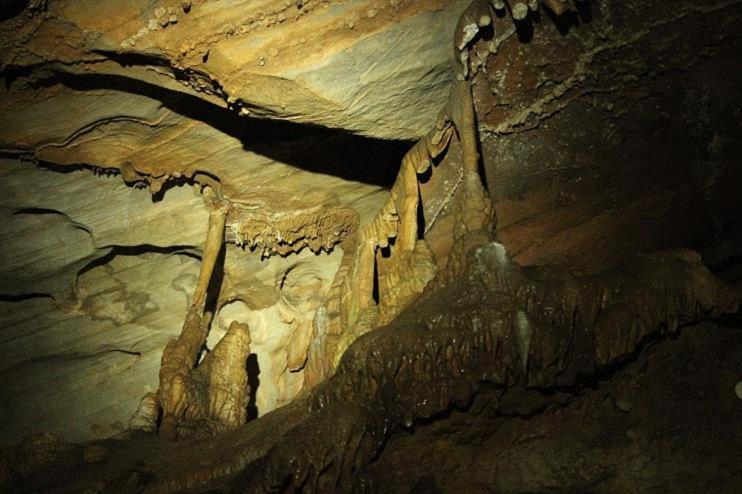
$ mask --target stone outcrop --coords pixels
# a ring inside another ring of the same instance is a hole
[[[11,424],[0,439],[6,446],[39,431],[1,458],[0,485],[41,490],[59,469],[86,473],[72,484],[82,488],[166,491],[215,487],[262,492],[295,488],[316,491],[380,489],[370,465],[394,435],[486,400],[488,413],[526,416],[578,393],[588,380],[624,365],[647,345],[701,320],[738,310],[740,291],[716,279],[702,261],[733,265],[742,235],[730,228],[741,206],[735,192],[742,177],[734,165],[740,142],[738,98],[729,96],[741,77],[730,61],[742,41],[733,26],[742,20],[740,1],[658,2],[485,0],[237,2],[231,8],[205,1],[58,2],[15,2],[0,22],[3,85],[0,89],[0,175],[9,192],[0,201],[5,244],[0,267],[0,347],[9,357],[0,369],[3,420]],[[78,446],[65,442],[107,438],[117,433],[132,441]],[[677,245],[704,249],[704,256],[686,250],[636,255]]]
[[[376,491],[383,481],[374,476],[369,463],[382,452],[390,436],[404,433],[457,409],[466,411],[473,403],[486,403],[485,413],[530,416],[534,411],[565,399],[567,392],[583,387],[593,375],[614,368],[648,342],[676,334],[680,328],[707,317],[738,310],[741,294],[714,277],[691,251],[674,251],[638,257],[611,272],[582,277],[554,268],[521,268],[511,263],[501,244],[492,243],[473,251],[464,272],[444,289],[422,298],[388,326],[370,332],[354,342],[342,358],[337,372],[308,395],[236,430],[209,440],[183,441],[174,451],[161,441],[139,450],[132,448],[136,441],[123,441],[126,453],[72,484],[81,490],[93,484],[116,490],[139,481],[150,492],[170,492],[228,484],[234,492],[265,492],[297,488],[315,491]],[[68,463],[85,470],[79,450],[56,439],[57,459],[49,459],[50,464]],[[20,479],[26,446],[13,449],[7,469]],[[37,475],[26,479],[27,485],[43,485],[43,465],[35,468]],[[204,447],[213,454],[203,456]],[[43,447],[36,454],[47,454]]]
[[[388,435],[398,427],[406,429],[454,409],[465,410],[476,393],[495,391],[490,399],[507,401],[508,413],[528,415],[530,403],[519,403],[518,389],[544,391],[546,402],[552,390],[569,388],[625,359],[649,338],[675,332],[680,325],[690,324],[711,315],[738,311],[741,295],[711,275],[694,252],[679,251],[642,257],[610,273],[582,278],[547,268],[521,268],[510,263],[502,245],[494,243],[477,249],[464,274],[432,296],[420,300],[391,324],[359,338],[344,355],[334,376],[317,388],[308,401],[310,414],[283,442],[276,443],[266,456],[246,466],[244,473],[233,484],[238,491],[267,492],[288,486],[316,491],[376,489],[373,479],[360,474],[381,451]]]

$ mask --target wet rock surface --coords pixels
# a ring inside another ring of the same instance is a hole
[[[12,2],[0,18],[0,176],[7,191],[0,200],[0,349],[6,357],[0,370],[0,491],[113,492],[387,492],[696,491],[707,485],[720,492],[739,491],[739,323],[741,223],[739,52],[742,1],[572,1],[259,1],[223,3],[200,1],[48,1]]]
[[[416,427],[414,434],[402,434],[389,441],[384,452],[365,474],[376,479],[382,492],[553,492],[639,492],[656,491],[697,492],[709,489],[732,494],[740,489],[740,448],[742,437],[736,432],[742,411],[730,388],[739,371],[740,332],[738,320],[728,320],[729,326],[708,324],[683,330],[678,337],[644,349],[624,369],[596,380],[572,400],[561,403],[565,397],[553,396],[547,404],[536,398],[533,415],[519,418],[497,417],[505,397],[501,398],[498,411],[496,394],[476,399],[466,412],[453,412],[448,418]]]
[[[689,493],[702,482],[714,482],[725,492],[732,492],[740,437],[726,429],[739,419],[739,402],[734,393],[739,361],[739,317],[722,318],[722,325],[705,324],[662,335],[663,323],[646,335],[626,330],[624,323],[614,329],[636,344],[627,352],[622,340],[602,340],[616,352],[599,352],[600,333],[611,326],[594,325],[596,347],[592,362],[584,359],[588,352],[570,352],[567,345],[561,354],[548,342],[559,324],[535,328],[530,367],[523,373],[518,322],[483,316],[490,305],[501,305],[505,292],[480,285],[488,275],[474,272],[428,300],[439,311],[427,310],[425,301],[401,316],[390,327],[374,331],[356,341],[346,353],[337,374],[310,395],[227,434],[202,440],[173,443],[151,435],[102,444],[109,451],[98,469],[85,468],[74,452],[65,454],[24,475],[15,462],[22,450],[16,449],[7,458],[9,485],[34,490],[60,479],[59,465],[78,465],[82,472],[68,487],[73,490],[94,486],[118,491],[131,483],[149,491],[218,488],[240,492],[303,487],[321,491],[361,489],[400,492],[420,487],[450,492],[463,485],[482,493],[494,486],[510,493],[554,488],[612,490],[625,488],[655,488],[687,482]],[[648,260],[637,266],[637,274],[665,286],[703,286],[714,278],[686,254]],[[723,307],[731,311],[739,299],[722,284],[712,302],[683,297],[691,312],[680,306],[679,320],[687,323]],[[659,296],[650,286],[633,283],[630,299]],[[486,338],[472,340],[472,325],[480,322],[482,335],[494,330],[488,352]],[[696,448],[717,445],[722,454],[703,457]],[[487,294],[489,303],[472,308],[466,301]],[[457,301],[442,316],[439,297]],[[678,458],[672,451],[672,445],[685,448]],[[673,273],[688,269],[683,282]],[[575,364],[583,373],[567,372]],[[438,321],[434,327],[424,324],[432,318]],[[543,359],[549,353],[562,361]]]

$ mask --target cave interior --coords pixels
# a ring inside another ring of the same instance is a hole
[[[742,0],[11,0],[0,3],[0,229],[0,492],[226,492],[498,493],[585,492],[742,493],[742,79]]]

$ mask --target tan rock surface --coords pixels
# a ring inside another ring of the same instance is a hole
[[[250,1],[220,2],[59,0],[33,3],[0,22],[1,73],[0,98],[0,176],[6,192],[0,197],[0,283],[2,418],[12,424],[0,441],[6,445],[31,432],[50,431],[72,441],[107,437],[131,424],[151,429],[160,410],[168,411],[176,430],[184,422],[219,420],[230,428],[284,405],[331,374],[345,349],[361,335],[391,321],[426,289],[439,288],[465,271],[468,251],[496,235],[518,264],[565,264],[592,272],[635,252],[677,245],[699,245],[730,223],[739,207],[734,191],[740,177],[730,164],[738,149],[738,97],[727,112],[721,103],[740,78],[728,61],[740,43],[733,31],[741,3],[718,0],[702,6],[687,0],[673,7],[656,2],[574,2],[548,1],[537,14],[538,2],[446,0]],[[156,380],[164,347],[180,334],[190,307],[199,326]],[[666,34],[674,26],[683,29],[679,40]],[[240,390],[225,389],[232,375]]]

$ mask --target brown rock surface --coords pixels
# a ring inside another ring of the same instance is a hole
[[[672,399],[655,390],[642,396],[636,383],[668,382],[651,348],[681,327],[738,309],[742,206],[740,64],[742,1],[468,0],[132,1],[12,0],[0,14],[0,176],[6,192],[0,198],[0,352],[0,448],[0,490],[46,490],[54,484],[74,491],[275,490],[428,492],[497,489],[640,490],[682,481],[681,471],[665,465],[637,474],[665,444],[646,439],[647,430],[636,426],[608,456],[572,465],[625,423],[604,410],[605,397],[617,411],[663,422],[652,410],[652,399]],[[452,461],[448,480],[443,452],[430,453],[419,475],[409,473],[404,455],[425,450],[425,443],[467,457],[485,452],[491,460],[476,463],[488,476]],[[587,414],[585,444],[551,460],[535,451],[559,443],[559,423],[572,431]],[[710,352],[734,338],[707,336],[708,346],[683,332],[680,352],[696,344]],[[538,417],[541,437],[523,443],[522,417]],[[512,443],[511,454],[493,454],[494,439],[476,442],[476,430]],[[647,447],[624,472],[610,468],[611,455],[627,463],[640,442]],[[713,461],[707,478],[724,475],[723,461]],[[684,451],[680,465],[691,465],[697,442]],[[732,450],[712,426],[710,433],[725,453]],[[723,425],[735,414],[722,399]],[[697,248],[661,254],[645,253],[675,247]],[[672,433],[672,441],[687,441],[687,433]],[[679,421],[700,417],[695,407]],[[703,375],[722,379],[706,364]],[[736,318],[718,324],[737,328]],[[459,448],[447,440],[469,441]]]

